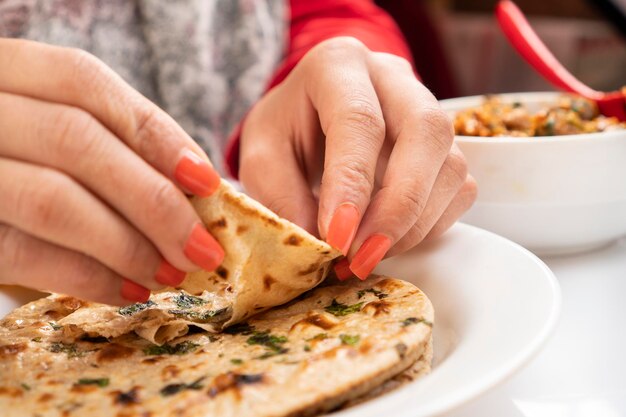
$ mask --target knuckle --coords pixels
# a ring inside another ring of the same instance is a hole
[[[422,127],[424,132],[428,135],[432,145],[436,147],[436,150],[448,152],[452,145],[454,138],[454,133],[452,121],[444,111],[438,108],[429,108],[421,111]]]
[[[143,158],[149,161],[153,161],[157,158],[158,148],[153,140],[155,133],[159,131],[159,114],[156,107],[148,105],[140,105],[135,111],[135,121],[136,125],[134,133],[132,136],[134,143],[132,144],[138,154],[142,155]]]
[[[466,160],[462,153],[458,152],[451,152],[446,159],[445,164],[450,172],[454,183],[460,185],[464,184],[466,180],[468,173],[468,169]]]
[[[90,114],[83,110],[77,108],[62,106],[58,111],[51,113],[50,125],[46,123],[42,124],[42,137],[50,136],[51,140],[46,142],[46,151],[58,158],[80,158],[93,151],[95,146],[99,143],[98,136],[98,122]]]
[[[158,224],[164,224],[177,214],[177,210],[180,206],[182,194],[169,180],[161,179],[155,186],[150,188],[151,192],[147,195],[146,214],[151,223],[158,222]]]
[[[386,131],[386,127],[384,119],[380,111],[370,103],[364,100],[352,100],[346,107],[343,114],[339,115],[338,123],[344,123],[361,133],[367,138],[380,142],[384,139]]]
[[[72,180],[60,173],[50,169],[45,169],[33,176],[28,187],[23,187],[16,200],[16,209],[22,221],[28,224],[34,229],[39,229],[44,230],[52,228],[56,229],[61,228],[68,222],[68,211],[63,209],[67,200],[67,196]]]
[[[29,255],[32,252],[28,250],[26,242],[22,237],[20,232],[13,228],[5,225],[0,225],[0,264],[2,264],[7,271],[16,271],[26,265],[30,262]]]
[[[375,52],[374,54],[375,58],[380,65],[385,68],[389,68],[391,70],[401,70],[410,72],[412,75],[413,71],[413,67],[409,60],[407,59],[393,54],[381,52]]]
[[[69,88],[74,94],[82,94],[87,87],[90,91],[90,94],[99,96],[106,91],[108,86],[107,77],[103,76],[107,69],[103,62],[90,53],[82,49],[76,48],[62,48],[60,59],[71,68],[71,77],[67,78],[65,87]]]
[[[408,215],[414,218],[417,218],[424,208],[426,203],[426,198],[419,191],[415,191],[407,187],[402,187],[396,191],[395,199],[398,208],[405,216]]]
[[[119,254],[118,262],[120,270],[129,278],[142,279],[143,285],[153,283],[151,271],[156,271],[157,254],[152,249],[151,245],[144,239],[139,236],[134,236],[125,240],[125,244]]]
[[[332,60],[344,60],[347,54],[353,55],[355,54],[364,55],[368,50],[366,46],[359,40],[354,37],[348,36],[338,36],[340,37],[335,37],[322,42],[315,48],[315,52],[324,58]]]
[[[373,173],[367,168],[367,164],[362,161],[356,160],[352,162],[343,161],[341,166],[327,170],[327,172],[334,172],[333,178],[328,178],[328,184],[334,187],[338,186],[342,189],[349,190],[351,194],[360,198],[363,196],[369,196],[372,191],[374,183]],[[323,182],[325,182],[323,177]]]

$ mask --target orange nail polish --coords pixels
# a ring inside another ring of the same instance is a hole
[[[188,259],[204,269],[212,272],[218,266],[222,263],[225,255],[223,249],[210,233],[199,223],[194,226],[194,227],[187,241],[184,252]]]
[[[220,184],[220,177],[213,167],[199,156],[191,151],[186,150],[175,169],[174,176],[177,182],[194,194],[203,197],[209,196],[216,191]]]
[[[126,299],[133,302],[145,302],[149,299],[150,295],[150,291],[146,288],[134,282],[127,279],[123,279],[120,291],[121,296]]]
[[[186,273],[177,269],[170,264],[166,260],[162,260],[162,261],[156,273],[155,278],[156,281],[164,285],[171,286],[176,286],[183,282],[184,278],[185,280]]]
[[[364,280],[367,278],[372,271],[383,258],[391,246],[391,241],[387,236],[376,234],[371,236],[364,242],[355,255],[350,265],[350,269],[359,279]]]
[[[349,267],[349,262],[347,258],[343,258],[335,263],[334,268],[335,274],[340,281],[344,281],[349,278],[353,276],[353,274]]]
[[[348,251],[356,233],[360,217],[359,211],[355,205],[350,203],[343,203],[335,211],[329,225],[326,241],[332,246],[340,250],[345,256]]]

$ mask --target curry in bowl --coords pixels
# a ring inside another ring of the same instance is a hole
[[[482,103],[478,106],[465,109],[455,113],[454,126],[456,135],[467,136],[494,137],[502,136],[523,137],[567,135],[592,133],[626,129],[626,123],[620,123],[616,117],[606,117],[600,114],[595,102],[577,96],[565,95],[559,97],[554,104],[544,105],[535,110],[520,102],[508,102],[497,96],[485,96]]]

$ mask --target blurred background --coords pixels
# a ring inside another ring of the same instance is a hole
[[[525,91],[547,91],[555,89],[535,73],[533,69],[520,58],[501,33],[493,13],[496,0],[380,0],[376,2],[393,15],[410,43],[418,71],[424,82],[440,99],[477,94]],[[540,37],[563,65],[578,78],[592,88],[607,91],[616,90],[626,85],[626,0],[516,0],[516,4],[521,8]]]

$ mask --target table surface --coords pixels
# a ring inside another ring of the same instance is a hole
[[[510,379],[491,391],[442,417],[480,417],[484,416],[513,417],[609,417],[626,416],[626,237],[612,245],[596,251],[578,255],[547,258],[542,258],[556,275],[562,290],[562,308],[560,320],[554,333],[542,351],[524,368]]]

